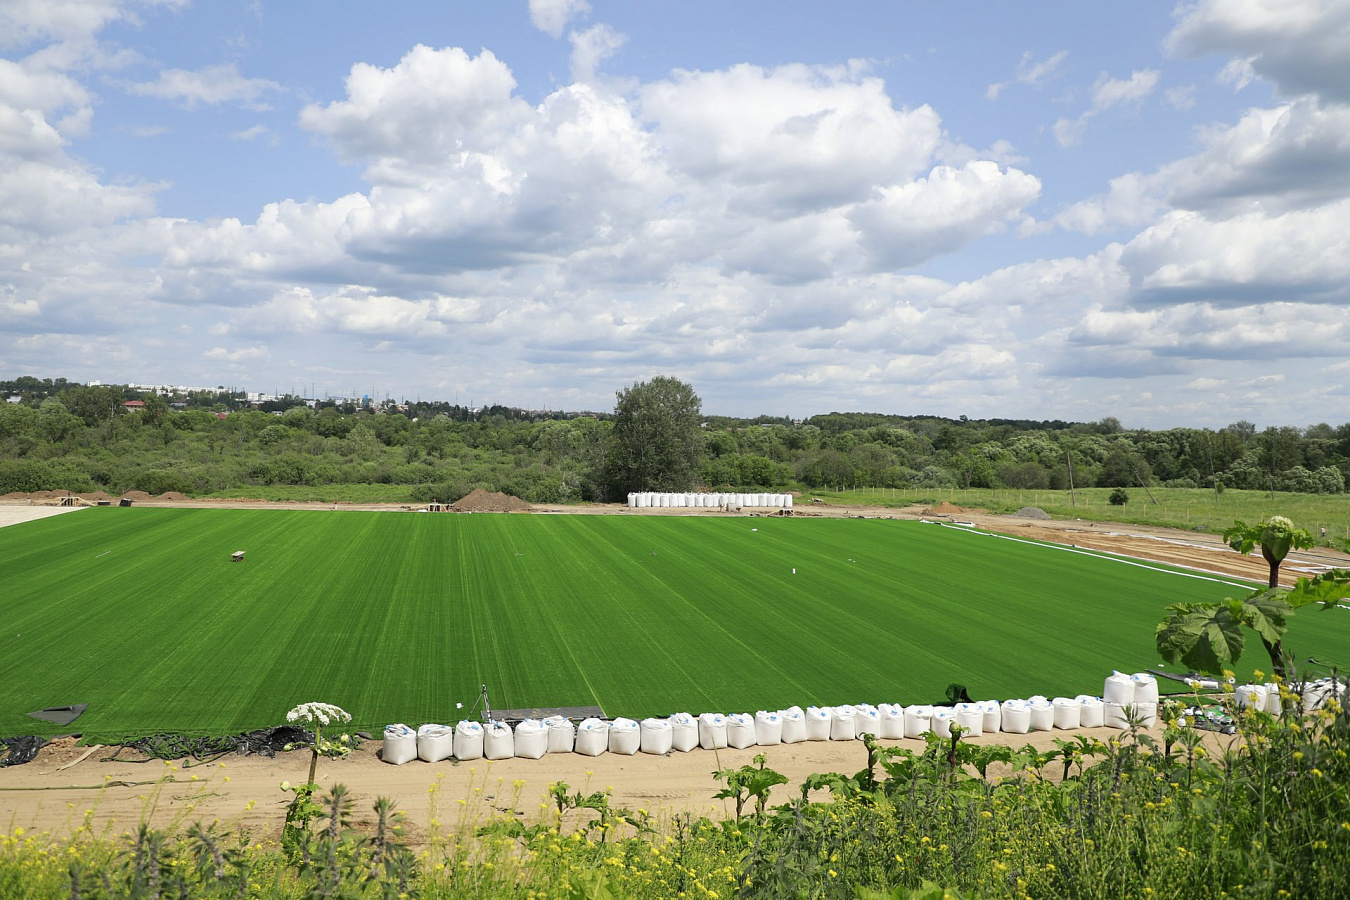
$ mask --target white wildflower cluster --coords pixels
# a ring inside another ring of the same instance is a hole
[[[1279,528],[1289,530],[1293,530],[1294,526],[1291,520],[1282,516],[1271,516],[1266,520],[1268,525]]]
[[[287,713],[286,718],[288,722],[304,722],[312,724],[316,722],[325,727],[334,722],[351,722],[351,715],[340,707],[332,704],[318,702],[302,703]]]

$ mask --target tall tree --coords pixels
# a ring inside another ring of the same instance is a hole
[[[704,454],[701,401],[690,385],[672,377],[657,376],[648,382],[638,382],[617,393],[610,459],[611,482],[620,494],[632,491],[672,491],[687,490],[692,487]]]

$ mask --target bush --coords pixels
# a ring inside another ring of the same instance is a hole
[[[1117,487],[1111,493],[1108,498],[1108,502],[1112,505],[1118,506],[1122,506],[1127,504],[1129,500],[1129,495],[1123,488]]]

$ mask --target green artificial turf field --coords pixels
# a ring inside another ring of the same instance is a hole
[[[673,711],[746,711],[808,703],[917,702],[939,699],[949,681],[964,682],[975,697],[1098,693],[1112,666],[1133,671],[1157,664],[1152,632],[1167,603],[1240,594],[1235,587],[1092,556],[909,521],[628,516],[532,516],[95,508],[0,530],[0,735],[70,731],[105,737],[169,730],[228,733],[281,723],[290,706],[310,699],[336,703],[354,713],[357,727],[453,720],[465,716],[486,681],[496,708],[600,704],[609,714],[635,717]],[[1350,661],[1350,623],[1305,610],[1294,618],[1287,644],[1303,654]],[[79,722],[62,730],[22,715],[30,710],[76,702],[91,704]],[[1259,666],[1266,657],[1254,641],[1243,663]],[[232,564],[230,552],[243,549],[247,560]]]

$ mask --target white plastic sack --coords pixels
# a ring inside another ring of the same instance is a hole
[[[900,739],[905,736],[904,723],[904,707],[897,704],[881,703],[878,708],[880,723],[880,732],[879,737],[883,739]]]
[[[955,720],[954,711],[945,707],[935,707],[932,712],[930,721],[932,730],[938,737],[949,738],[951,733],[950,729]]]
[[[829,740],[834,711],[829,707],[823,707],[809,706],[805,712],[805,733],[807,741],[822,741]]]
[[[582,755],[594,757],[606,752],[609,742],[609,724],[597,718],[592,717],[584,720],[577,726],[577,730],[574,751]]]
[[[1235,689],[1235,700],[1238,708],[1244,708],[1251,707],[1258,711],[1265,712],[1267,705],[1267,691],[1264,684],[1242,684]]]
[[[1069,730],[1078,729],[1081,725],[1082,704],[1075,699],[1063,697],[1057,697],[1052,701],[1053,711],[1053,727],[1063,730]]]
[[[464,761],[481,759],[484,754],[484,729],[478,722],[463,720],[456,724],[454,740],[454,754],[457,759]]]
[[[688,752],[699,745],[699,725],[692,715],[686,712],[673,714],[669,719],[672,729],[672,749],[681,752]]]
[[[493,721],[488,723],[484,731],[484,756],[489,760],[496,760],[509,759],[515,757],[514,740],[514,735],[509,725],[502,722]]]
[[[1104,719],[1103,724],[1107,727],[1123,730],[1128,728],[1129,724],[1124,712],[1125,705],[1109,701],[1104,701],[1103,706]]]
[[[406,725],[401,723],[386,725],[383,739],[382,758],[384,762],[396,765],[402,765],[416,758],[418,753],[416,732]]]
[[[984,733],[998,733],[1001,729],[1001,704],[996,699],[977,701],[977,706],[981,709],[983,716],[982,728]]]
[[[1129,675],[1116,671],[1105,680],[1102,697],[1105,703],[1113,703],[1119,706],[1129,705],[1135,702],[1136,683]]]
[[[704,713],[699,716],[699,744],[704,750],[722,749],[727,747],[727,721],[726,716],[720,713]]]
[[[933,707],[926,705],[913,705],[905,708],[904,712],[905,728],[905,738],[920,738],[925,733],[932,730],[931,718],[933,713]]]
[[[869,733],[876,737],[880,737],[880,716],[878,708],[869,704],[854,704],[856,714],[855,731],[860,738],[863,733]]]
[[[1156,725],[1157,717],[1157,703],[1144,703],[1136,702],[1135,707],[1136,715],[1140,720],[1142,727],[1151,728]]]
[[[575,724],[565,717],[558,715],[548,717],[544,721],[548,731],[548,753],[572,753],[575,745],[576,729]]]
[[[747,713],[733,713],[726,717],[727,746],[736,749],[741,749],[755,745],[756,737],[756,727],[754,717]]]
[[[608,736],[608,752],[624,755],[635,755],[641,747],[641,736],[639,724],[635,720],[619,717],[613,720],[610,724]]]
[[[1012,734],[1027,734],[1031,729],[1031,717],[1030,706],[1025,700],[1017,699],[1008,699],[1001,704],[1001,731]]]
[[[960,702],[953,707],[954,720],[964,731],[965,736],[973,737],[982,736],[983,732],[983,711],[976,702]]]
[[[855,740],[857,736],[856,727],[856,711],[851,705],[845,704],[833,708],[830,732],[830,739],[834,741]]]
[[[1031,726],[1032,731],[1049,731],[1053,729],[1054,723],[1054,709],[1050,701],[1042,697],[1038,699],[1034,699],[1029,702]]]
[[[514,732],[514,751],[516,758],[537,759],[541,758],[548,752],[549,730],[541,721],[534,719],[526,719],[516,724]]]
[[[806,740],[806,725],[804,712],[800,707],[794,706],[779,712],[782,721],[781,742],[787,744],[801,742]]]
[[[775,711],[759,710],[755,715],[755,730],[756,744],[760,746],[769,746],[781,744],[783,721],[779,713]]]
[[[1102,699],[1089,695],[1079,695],[1074,698],[1080,705],[1080,727],[1086,728],[1093,727],[1101,727],[1104,723],[1104,705]]]
[[[428,762],[438,762],[453,756],[453,742],[454,732],[452,728],[444,725],[427,723],[417,729],[416,741],[418,758]]]
[[[1273,682],[1269,682],[1264,685],[1266,689],[1266,707],[1265,711],[1274,715],[1280,715],[1282,712],[1282,701],[1278,684]]]
[[[1134,704],[1158,704],[1159,696],[1157,681],[1153,675],[1145,672],[1132,674],[1131,678],[1135,685]]]
[[[673,741],[673,730],[669,719],[646,718],[640,722],[640,749],[642,753],[657,755],[664,755],[672,751]]]

